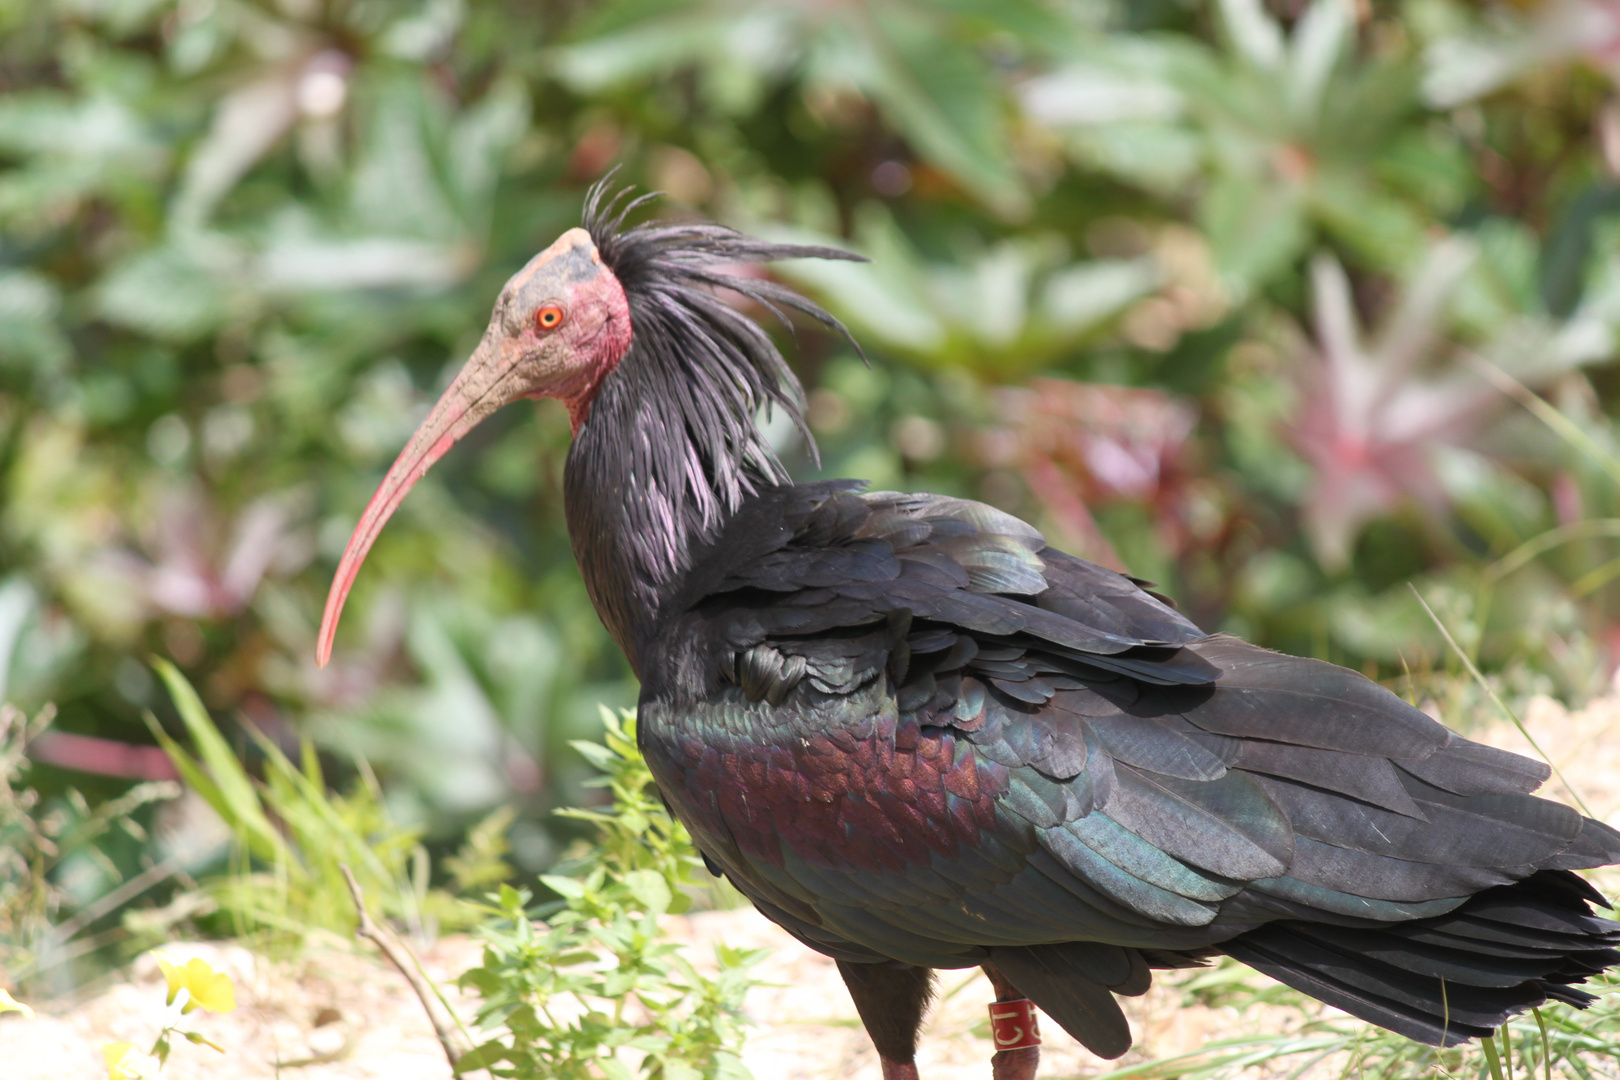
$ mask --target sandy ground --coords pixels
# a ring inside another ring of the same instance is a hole
[[[273,964],[228,943],[172,946],[176,956],[198,955],[234,976],[240,1007],[228,1016],[204,1016],[193,1026],[230,1050],[224,1058],[206,1047],[179,1044],[164,1075],[180,1080],[242,1080],[278,1077],[316,1080],[443,1080],[450,1070],[419,1005],[401,977],[368,955],[335,951],[312,954],[296,964]],[[712,942],[770,950],[746,1008],[755,1025],[744,1056],[758,1080],[879,1080],[878,1063],[831,962],[796,943],[751,910],[707,913],[669,920],[669,933],[697,944],[695,959],[710,955]],[[144,956],[119,983],[89,1001],[48,1007],[33,1021],[11,1014],[0,1018],[0,1080],[98,1080],[108,1074],[99,1047],[121,1039],[147,1046],[163,1012],[163,981],[154,961]],[[1566,800],[1572,787],[1596,816],[1620,827],[1620,693],[1573,713],[1549,699],[1535,700],[1525,717],[1526,727],[1563,773],[1541,793]],[[984,1008],[993,995],[981,974],[952,971],[941,978],[941,998],[928,1022],[917,1064],[925,1080],[984,1080],[991,1052]],[[1265,1018],[1221,1008],[1181,1007],[1182,994],[1167,985],[1125,1004],[1138,1045],[1114,1067],[1190,1051],[1240,1030],[1268,1030]],[[1042,1077],[1085,1077],[1108,1069],[1048,1022]],[[426,970],[445,986],[477,960],[476,948],[465,939],[443,939],[422,955]],[[1533,754],[1523,734],[1505,722],[1474,735],[1484,742]],[[464,1016],[472,1015],[471,1000],[452,996]],[[1603,882],[1614,893],[1620,879]]]
[[[307,1080],[443,1080],[450,1075],[445,1058],[414,996],[396,973],[365,956],[330,952],[313,955],[296,965],[273,965],[232,944],[200,943],[173,946],[168,951],[180,957],[200,956],[234,977],[239,1008],[227,1016],[201,1015],[190,1026],[229,1049],[224,1057],[205,1047],[177,1044],[164,1075],[179,1080],[242,1080],[280,1077]],[[669,934],[698,944],[697,956],[708,956],[712,942],[769,950],[769,958],[756,970],[765,982],[750,993],[746,1010],[756,1025],[746,1045],[745,1060],[758,1080],[880,1080],[879,1064],[831,961],[806,949],[749,909],[669,919]],[[99,1080],[107,1075],[99,1047],[123,1039],[147,1047],[163,1015],[164,982],[154,963],[142,958],[123,983],[76,1007],[44,1011],[33,1021],[11,1016],[0,1021],[0,1080]],[[993,995],[981,972],[944,972],[940,1000],[930,1017],[917,1064],[926,1080],[985,1080],[991,1053],[985,1010]],[[1197,1049],[1208,1039],[1230,1033],[1239,1016],[1229,1009],[1179,1008],[1180,995],[1172,988],[1157,988],[1145,997],[1125,1002],[1139,1045],[1122,1064]],[[1042,1077],[1087,1076],[1103,1070],[1104,1065],[1047,1022]],[[477,959],[470,942],[450,937],[423,954],[424,968],[445,986]],[[471,1000],[453,996],[465,1018],[473,1013]],[[299,1064],[329,1054],[336,1060]]]

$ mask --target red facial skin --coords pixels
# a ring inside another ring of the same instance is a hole
[[[501,406],[522,398],[558,398],[567,407],[575,435],[586,421],[594,395],[628,349],[632,332],[627,298],[615,275],[604,265],[588,233],[578,227],[567,232],[508,281],[503,288],[479,346],[393,464],[362,515],[341,560],[327,600],[317,645],[317,663],[324,667],[329,660],[339,618],[356,574],[381,530],[414,485],[448,449]],[[548,330],[536,317],[551,306],[561,310],[562,320]]]

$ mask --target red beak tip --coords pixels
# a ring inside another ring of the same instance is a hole
[[[315,655],[317,667],[323,669],[329,664],[334,649],[336,630],[336,619],[329,614],[323,620],[318,634]]]

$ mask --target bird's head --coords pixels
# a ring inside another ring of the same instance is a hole
[[[787,258],[859,259],[839,249],[769,242],[706,222],[648,223],[625,229],[625,217],[653,197],[610,192],[611,175],[592,189],[585,206],[585,227],[570,229],[504,284],[478,347],[393,464],[360,518],[332,581],[318,638],[317,660],[323,667],[330,657],[339,616],[359,568],[384,526],[417,481],[448,449],[501,406],[522,398],[557,398],[568,408],[576,437],[587,422],[597,392],[628,354],[641,357],[636,376],[667,416],[665,435],[699,440],[703,453],[654,455],[647,468],[672,470],[671,475],[651,477],[665,493],[687,486],[699,520],[709,525],[761,476],[776,483],[787,475],[754,425],[759,409],[772,404],[786,409],[804,431],[802,390],[768,336],[750,319],[716,297],[717,289],[739,294],[780,315],[789,307],[847,335],[841,323],[798,293],[761,277],[736,275],[727,268]],[[686,462],[700,455],[710,476],[696,475]]]
[[[632,335],[629,307],[624,290],[585,228],[572,228],[526,265],[503,286],[479,345],[395,461],[363,513],[343,555],[329,593],[318,640],[317,661],[322,667],[328,661],[341,611],[360,566],[379,534],[412,487],[447,450],[501,406],[523,398],[557,398],[567,406],[576,433],[587,414],[595,391],[628,350]]]

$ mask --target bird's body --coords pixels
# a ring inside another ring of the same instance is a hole
[[[1464,740],[1359,674],[1202,632],[1128,579],[1052,550],[1024,523],[980,504],[934,497],[860,493],[835,483],[773,490],[747,502],[697,564],[714,568],[665,614],[643,666],[642,747],[667,799],[718,869],[796,938],[843,961],[945,968],[991,964],[1098,1054],[1114,1057],[1130,1047],[1129,1029],[1109,994],[1145,991],[1148,967],[1178,966],[1222,950],[1362,1016],[1426,1041],[1457,1041],[1489,1030],[1511,1009],[1571,994],[1562,981],[1612,962],[1610,927],[1590,919],[1579,879],[1550,872],[1611,862],[1616,837],[1564,806],[1527,795],[1547,774],[1532,762]],[[1494,927],[1473,895],[1496,887],[1512,928]],[[1472,955],[1480,938],[1508,946],[1514,962]],[[1384,931],[1419,921],[1431,939]],[[1515,943],[1511,938],[1533,910],[1536,930]],[[1543,870],[1534,887],[1512,885]]]
[[[929,495],[864,492],[857,482],[791,484],[753,425],[766,402],[796,412],[797,385],[762,330],[711,296],[716,285],[827,317],[777,285],[719,275],[715,263],[838,253],[765,244],[709,225],[626,230],[593,203],[587,225],[533,262],[504,292],[485,343],[384,483],[332,590],[338,607],[361,557],[406,488],[479,415],[516,396],[563,396],[576,422],[564,489],[570,533],[593,602],[642,681],[639,737],[661,791],[712,867],[799,940],[837,959],[890,1077],[908,1077],[932,969],[985,965],[1002,997],[1028,997],[1096,1053],[1119,1056],[1131,1038],[1113,995],[1143,993],[1153,967],[1187,966],[1222,951],[1349,1012],[1426,1042],[1449,1043],[1486,1033],[1514,1011],[1548,1000],[1589,1001],[1571,984],[1620,961],[1620,927],[1591,915],[1601,897],[1571,871],[1620,861],[1620,833],[1530,793],[1548,774],[1540,764],[1463,739],[1358,673],[1205,633],[1138,582],[1052,549],[1032,526],[981,503]],[[604,347],[588,367],[558,369],[544,335],[510,314],[518,291],[533,291]],[[1033,1076],[1034,1050],[998,1053],[998,1076]],[[579,288],[600,297],[601,311],[580,311]],[[503,361],[497,325],[515,342]],[[570,267],[547,284],[548,264]]]

